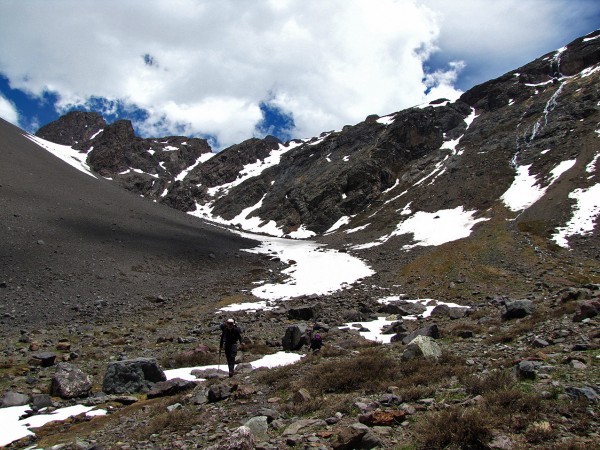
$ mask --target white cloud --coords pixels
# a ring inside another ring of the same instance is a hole
[[[2,96],[0,94],[0,117],[11,123],[15,125],[19,125],[19,115],[17,110],[14,104]]]
[[[326,2],[286,0],[223,0],[216,2],[197,0],[148,0],[142,3],[132,0],[98,2],[90,0],[0,2],[0,70],[14,87],[38,96],[48,90],[60,94],[59,107],[87,103],[93,95],[146,109],[150,117],[139,127],[147,132],[214,134],[223,146],[252,136],[261,117],[260,102],[269,100],[293,115],[296,126],[294,137],[308,137],[357,122],[373,112],[382,115],[430,100],[434,96],[454,98],[460,93],[455,86],[464,59],[469,69],[469,58],[498,55],[498,42],[504,47],[516,47],[515,42],[535,42],[551,33],[543,22],[564,2],[550,1],[552,8],[538,0],[518,3],[514,0],[491,2],[464,0],[453,2],[437,0],[330,0]],[[429,75],[423,65],[441,47],[453,56],[437,64]],[[515,7],[523,19],[507,13]]]

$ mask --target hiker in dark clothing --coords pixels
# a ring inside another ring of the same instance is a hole
[[[314,352],[318,352],[321,348],[323,345],[322,336],[318,333],[317,333],[311,338],[310,345],[310,349]]]
[[[220,326],[222,332],[221,334],[219,352],[224,348],[229,370],[229,377],[232,377],[234,373],[235,363],[237,352],[237,343],[242,341],[242,336],[240,328],[235,323],[233,319],[228,319],[225,323]]]

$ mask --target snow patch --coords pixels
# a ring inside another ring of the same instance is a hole
[[[551,237],[559,246],[569,248],[567,238],[571,236],[578,235],[584,236],[593,232],[596,221],[600,213],[600,183],[597,184],[587,189],[577,189],[569,194],[569,198],[575,199],[577,202],[573,209],[573,216],[565,226],[559,228],[557,233]]]
[[[62,145],[51,142],[30,134],[25,134],[24,136],[52,154],[78,170],[96,179],[96,177],[91,170],[86,161],[87,157],[87,154],[79,152],[66,145]]]

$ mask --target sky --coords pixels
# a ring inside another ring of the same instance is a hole
[[[118,119],[131,119],[138,134],[144,137],[179,135],[206,137],[216,150],[250,138],[273,134],[281,139],[306,138],[364,120],[370,114],[383,115],[442,97],[453,99],[472,86],[505,73],[600,27],[600,3],[596,0],[338,0],[319,1],[293,0],[144,0],[3,0],[0,4],[0,116],[30,132],[74,109],[99,111],[109,123]]]

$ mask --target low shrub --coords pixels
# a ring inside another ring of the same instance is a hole
[[[218,355],[213,353],[190,351],[180,353],[163,358],[160,362],[161,366],[167,369],[173,369],[187,367],[201,366],[215,364],[218,362]],[[224,361],[224,356],[222,358]]]
[[[454,449],[475,450],[488,448],[487,444],[492,437],[492,419],[478,407],[470,408],[451,407],[447,409],[426,414],[416,422],[414,429],[418,448],[430,450]]]

